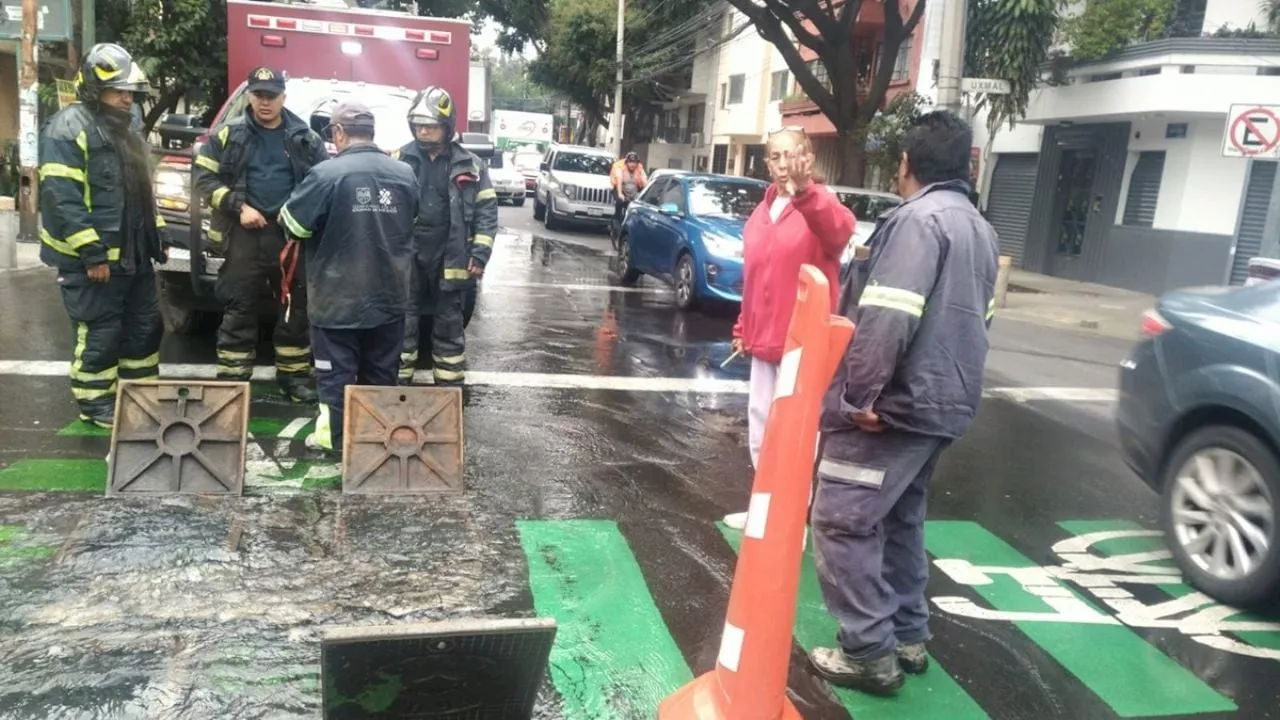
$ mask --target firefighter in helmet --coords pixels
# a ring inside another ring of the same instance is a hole
[[[430,345],[435,384],[462,384],[465,376],[464,297],[474,286],[490,257],[497,227],[497,198],[489,177],[487,164],[455,141],[456,109],[449,94],[443,88],[431,86],[417,94],[407,118],[415,139],[394,153],[395,157],[411,166],[419,183],[420,203],[415,232],[416,253],[415,294],[416,311],[407,318],[405,342],[401,360],[401,382],[410,383],[418,358],[420,316],[431,316]]]
[[[113,427],[117,379],[146,380],[158,378],[162,328],[153,262],[164,262],[163,221],[157,214],[151,176],[150,148],[134,127],[132,111],[136,96],[150,88],[142,69],[125,49],[115,44],[97,44],[85,54],[75,80],[78,101],[57,112],[44,127],[40,143],[41,260],[57,270],[56,279],[76,340],[70,371],[72,391],[83,421],[106,428]]]

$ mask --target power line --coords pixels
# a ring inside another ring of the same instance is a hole
[[[633,77],[625,82],[629,84],[634,84],[652,81],[655,78],[691,63],[699,56],[721,48],[738,39],[746,29],[754,26],[748,21],[733,30],[725,36],[704,48],[696,49],[689,55],[640,77]]]

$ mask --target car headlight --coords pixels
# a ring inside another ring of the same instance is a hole
[[[187,200],[189,194],[184,175],[172,170],[161,170],[156,172],[154,179],[157,196],[176,199]]]
[[[739,259],[743,257],[743,243],[741,239],[715,233],[703,233],[702,239],[710,254],[718,257]]]
[[[572,200],[576,200],[577,194],[577,187],[570,185],[562,185],[561,188],[563,193],[568,199]]]

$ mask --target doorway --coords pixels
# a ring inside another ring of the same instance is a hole
[[[1097,150],[1093,148],[1065,149],[1062,153],[1057,185],[1058,206],[1055,213],[1056,245],[1052,261],[1051,274],[1061,277],[1070,277],[1080,279],[1080,267],[1090,216],[1101,203],[1101,198],[1095,196],[1094,189],[1097,166]]]

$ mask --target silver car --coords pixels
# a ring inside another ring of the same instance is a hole
[[[544,222],[548,230],[558,229],[565,221],[574,220],[606,225],[612,221],[615,208],[615,194],[611,186],[610,173],[616,157],[607,150],[582,146],[552,145],[542,160],[534,201],[534,218]]]

